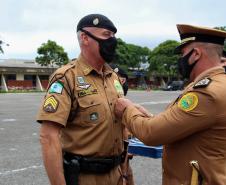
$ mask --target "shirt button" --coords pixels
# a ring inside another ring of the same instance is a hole
[[[112,106],[112,103],[109,104]]]

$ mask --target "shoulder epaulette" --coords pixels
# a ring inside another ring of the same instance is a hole
[[[206,87],[210,84],[212,80],[209,78],[205,78],[201,80],[196,83],[193,87],[194,89],[198,88],[202,88]]]
[[[69,69],[74,67],[76,65],[76,61],[71,61],[65,65],[61,67],[56,70],[55,74],[65,74]]]
[[[52,75],[49,81],[49,84],[51,84],[58,80],[63,78],[69,69],[73,68],[76,64],[76,62],[74,61],[72,61],[67,64],[57,69]]]
[[[72,89],[69,84],[68,81],[67,77],[66,79],[66,74],[70,69],[75,67],[76,63],[76,61],[72,61],[67,64],[57,69],[54,73],[49,81],[49,86],[48,84],[47,91],[48,91],[52,84],[57,81],[61,81],[63,84],[66,83],[68,84],[68,89],[65,88],[66,91],[71,98],[72,96]],[[64,78],[65,76],[65,80],[61,80]]]

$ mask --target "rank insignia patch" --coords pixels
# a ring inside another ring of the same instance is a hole
[[[206,87],[211,83],[211,79],[209,78],[205,78],[201,80],[196,83],[193,87],[194,89],[199,88]]]
[[[45,100],[44,105],[43,107],[44,111],[51,113],[57,112],[56,111],[58,107],[59,102],[58,101],[54,96],[51,96]]]
[[[49,93],[54,93],[61,94],[63,89],[63,84],[60,82],[55,82],[50,86]]]
[[[120,94],[124,94],[123,89],[119,81],[118,80],[114,80],[114,85],[116,89],[116,91]]]
[[[97,112],[93,112],[95,113],[91,113],[90,116],[90,121],[94,121],[98,120],[98,116],[99,117]]]
[[[178,103],[178,107],[184,111],[188,112],[189,111],[193,110],[198,104],[198,96],[194,93],[188,93],[184,95],[183,95],[181,99],[180,99]]]

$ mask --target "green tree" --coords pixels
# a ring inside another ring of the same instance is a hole
[[[179,44],[180,43],[174,40],[168,40],[160,44],[155,48],[153,50],[150,55],[149,61],[150,61],[149,71],[152,76],[167,77],[169,82],[169,80],[173,77],[175,77],[178,75],[177,70],[177,65],[178,55],[174,53],[175,48],[179,45]]]
[[[142,63],[144,63],[148,62],[148,57],[150,53],[150,50],[146,47],[141,47],[133,44],[129,44],[120,39],[118,39],[118,43],[116,51],[116,57],[114,62],[121,66],[123,68],[128,71],[128,67],[139,68]]]
[[[42,66],[52,66],[55,64],[59,66],[61,66],[67,64],[69,60],[67,53],[64,50],[62,46],[56,45],[58,44],[54,41],[48,40],[47,43],[43,43],[37,50],[38,55],[35,60],[36,60],[37,64],[38,63]]]
[[[222,31],[226,31],[226,26],[221,26],[219,27],[215,27],[215,29],[222,30]],[[226,52],[226,41],[224,44],[224,49]]]
[[[226,31],[226,26],[222,26],[218,27],[214,27],[214,28],[219,30]]]

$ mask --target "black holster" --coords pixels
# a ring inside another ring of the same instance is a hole
[[[124,144],[125,150],[120,154],[121,155],[102,158],[94,158],[81,156],[73,154],[68,152],[64,152],[63,159],[64,174],[66,182],[66,185],[78,185],[78,181],[79,175],[80,173],[91,174],[102,174],[110,172],[113,168],[119,165],[125,161],[125,159],[127,152],[128,142],[125,142]]]
[[[63,162],[64,173],[66,184],[67,185],[78,185],[78,180],[80,169],[80,167],[79,160],[75,159],[69,160],[64,157]]]

